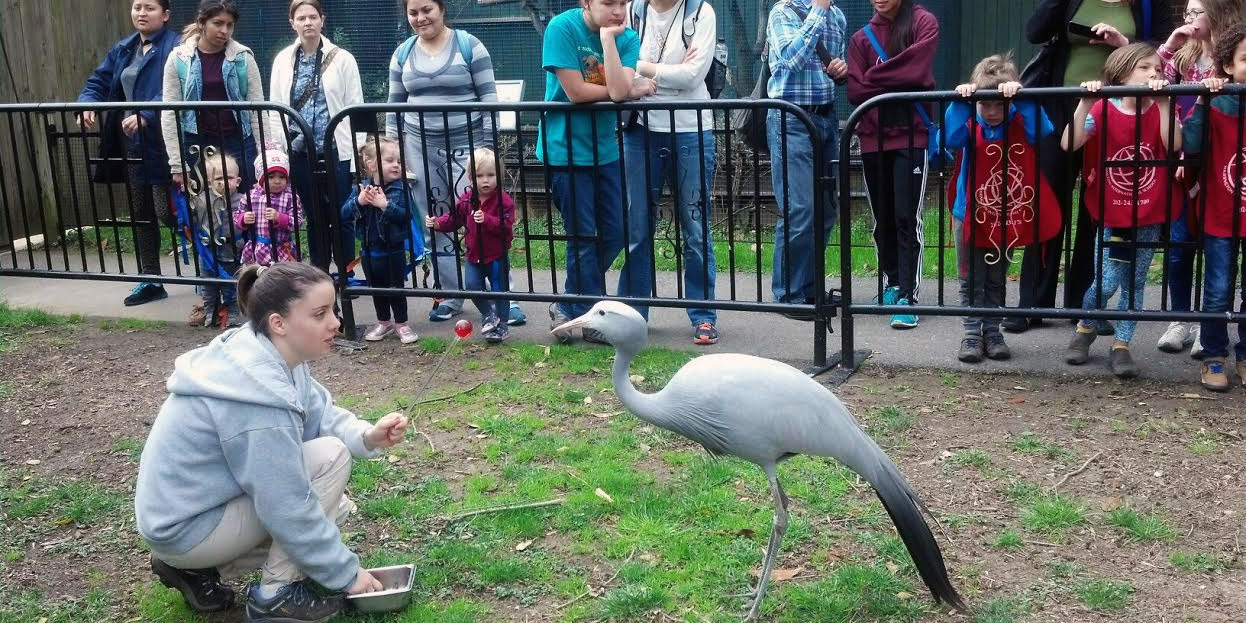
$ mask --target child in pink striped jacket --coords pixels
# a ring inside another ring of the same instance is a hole
[[[256,159],[254,166],[258,182],[249,192],[234,213],[235,225],[246,242],[242,249],[241,260],[242,264],[257,264],[266,266],[276,262],[299,262],[298,254],[293,245],[293,234],[303,217],[301,202],[289,183],[289,160],[285,154],[277,150],[267,150]]]

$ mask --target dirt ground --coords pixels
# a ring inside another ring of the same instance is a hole
[[[894,406],[911,415],[911,424],[884,444],[941,522],[940,539],[956,584],[979,600],[998,595],[1025,595],[1032,605],[1024,621],[1109,621],[1122,620],[1230,622],[1246,619],[1246,572],[1243,568],[1241,539],[1246,503],[1243,389],[1218,396],[1160,384],[881,368],[867,364],[835,391],[856,414]],[[0,463],[9,479],[29,477],[62,482],[85,478],[130,497],[137,464],[125,451],[127,440],[143,440],[164,396],[164,382],[177,355],[208,340],[212,333],[184,327],[123,329],[88,320],[68,334],[57,328],[29,331],[22,343],[0,356],[0,379],[9,389],[0,393]],[[21,559],[0,567],[0,594],[35,588],[48,599],[81,594],[104,578],[113,591],[146,584],[152,580],[136,537],[115,525],[80,529],[71,524],[43,527],[22,546]],[[336,352],[314,366],[315,375],[335,394],[378,395],[415,390],[399,373],[431,368],[435,355],[395,352],[398,345],[387,343],[351,356]],[[1005,493],[1010,483],[1019,481],[1053,489],[1086,503],[1091,520],[1056,538],[1024,529],[1017,502]],[[1128,580],[1135,590],[1127,610],[1101,613],[1082,607],[1068,585],[1080,576]],[[1132,542],[1102,518],[1123,505],[1164,518],[1177,534],[1169,542]],[[456,461],[454,448],[465,447],[458,431],[428,430],[447,463]],[[1175,551],[1205,554],[1218,562],[1212,569],[1179,570],[1169,556]],[[1004,530],[1014,530],[1025,542],[1016,550],[995,544]],[[1018,451],[1028,432],[1052,451]],[[436,385],[465,386],[475,381],[443,372]],[[6,520],[6,540],[31,527]],[[793,551],[781,565],[798,566],[804,554]],[[527,612],[534,620],[557,618],[555,613]],[[654,464],[660,479],[671,466]],[[793,515],[802,513],[800,500],[794,500]],[[471,356],[490,356],[483,348]],[[132,522],[128,506],[120,512]]]

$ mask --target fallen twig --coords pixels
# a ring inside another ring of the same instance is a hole
[[[439,397],[426,399],[415,403],[410,406],[415,406],[437,402],[446,400],[469,393],[482,386],[483,384],[483,380],[466,389],[453,394]]]
[[[635,549],[632,549],[627,559],[620,565],[616,569],[615,573],[600,586],[604,589],[616,579],[620,573],[622,568],[627,565],[635,554]],[[591,594],[591,590],[582,593],[570,600],[561,604],[554,606],[554,610],[559,610],[573,604]]]
[[[1081,473],[1087,469],[1089,465],[1104,453],[1100,450],[1088,459],[1077,469],[1067,473],[1057,482],[1052,486],[1051,491],[1055,491],[1063,484],[1073,476]]]
[[[415,432],[420,435],[424,437],[428,443],[430,447],[430,451],[435,454],[437,450],[434,443],[430,436],[422,431],[416,430]]]
[[[1032,540],[1024,540],[1023,542],[1027,544],[1049,547],[1060,547],[1059,545],[1047,542]]]
[[[442,521],[449,523],[485,514],[514,510],[545,507],[563,504],[567,499],[560,497],[558,498],[536,502],[517,504],[488,507],[465,512],[450,516],[442,516]]]

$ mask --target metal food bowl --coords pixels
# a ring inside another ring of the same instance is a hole
[[[414,576],[414,564],[407,564],[370,569],[366,570],[382,584],[383,590],[346,597],[347,603],[359,612],[369,613],[400,611],[409,604]]]

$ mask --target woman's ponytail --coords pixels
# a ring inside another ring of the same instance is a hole
[[[312,287],[332,280],[326,272],[308,264],[293,262],[282,262],[269,266],[245,265],[236,273],[237,285],[237,300],[244,315],[255,332],[269,337],[268,319],[273,313],[284,316],[289,313],[291,306],[305,295]]]

